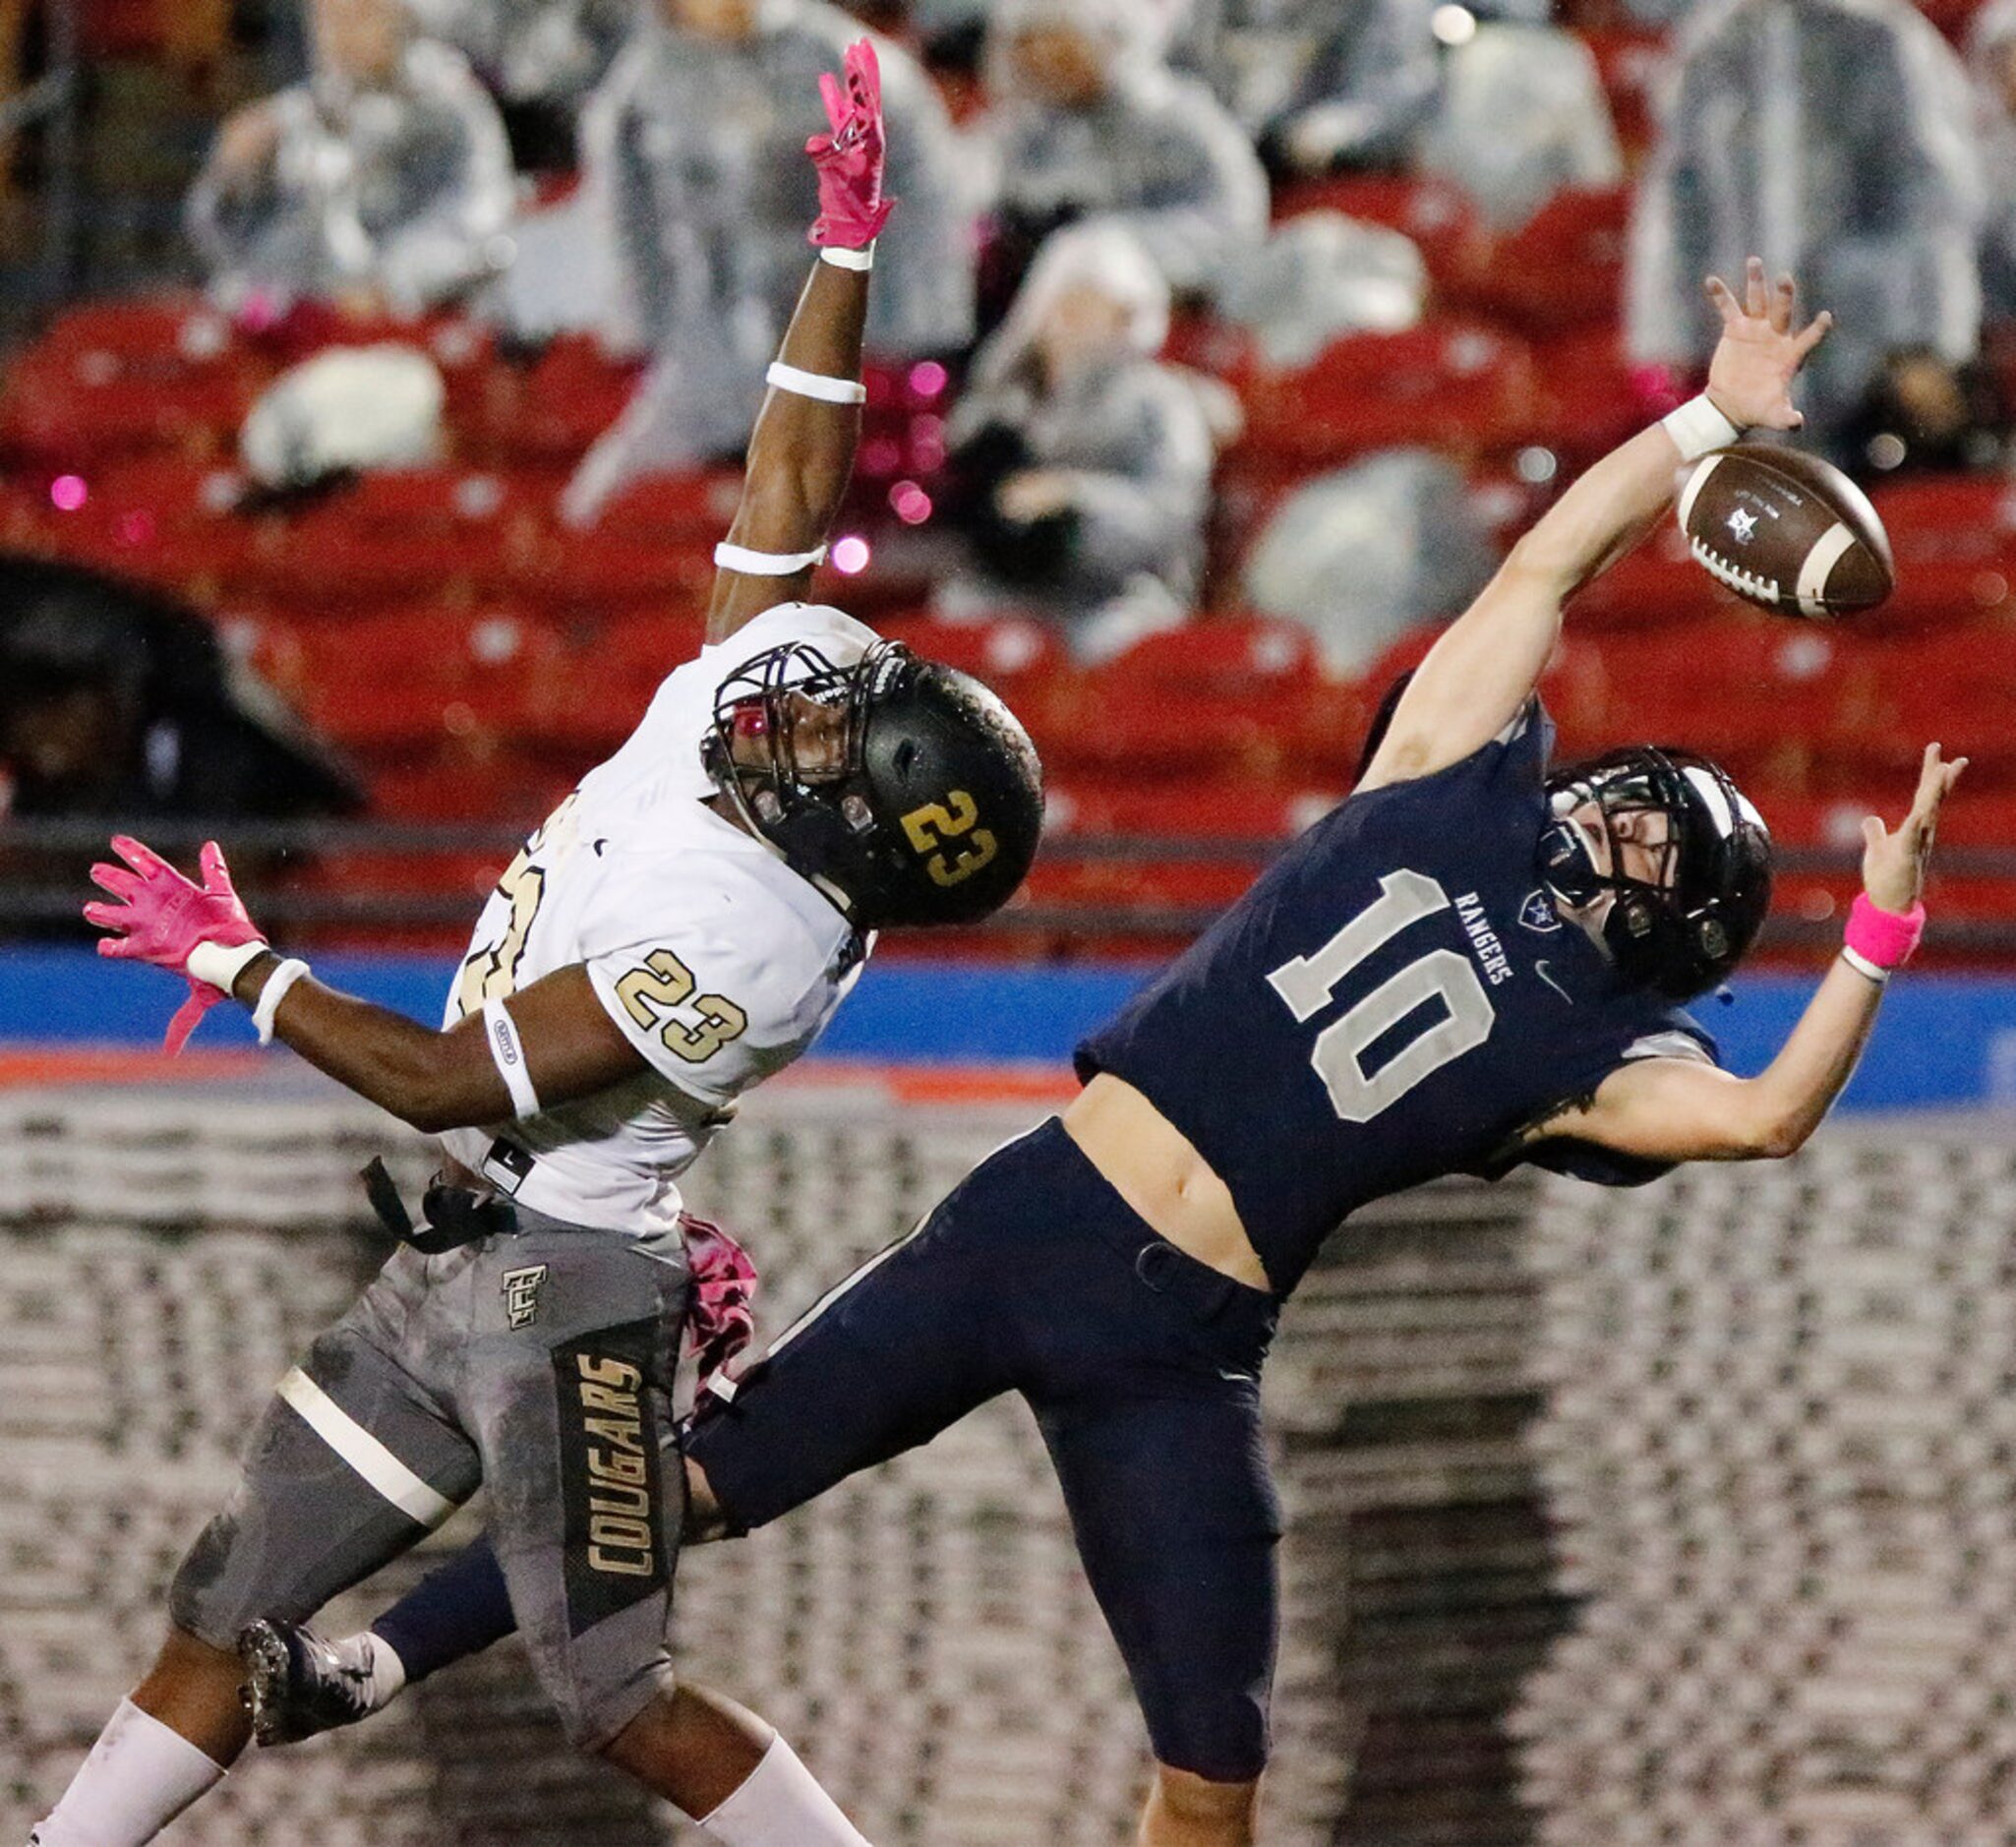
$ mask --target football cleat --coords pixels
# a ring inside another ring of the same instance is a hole
[[[255,1738],[261,1746],[285,1745],[359,1721],[375,1710],[369,1635],[331,1640],[305,1627],[260,1620],[241,1632],[237,1648],[246,1674],[240,1698],[252,1717]]]

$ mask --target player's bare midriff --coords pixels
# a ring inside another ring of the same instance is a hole
[[[1110,1073],[1097,1073],[1062,1115],[1064,1130],[1122,1198],[1156,1233],[1202,1263],[1248,1286],[1267,1290],[1271,1285],[1226,1185],[1196,1149],[1140,1091]]]

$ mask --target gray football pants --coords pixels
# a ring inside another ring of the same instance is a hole
[[[670,1678],[665,1637],[685,1491],[671,1409],[671,1388],[688,1282],[683,1244],[677,1232],[649,1239],[573,1226],[519,1209],[517,1228],[431,1258],[401,1247],[345,1316],[285,1379],[252,1434],[240,1485],[186,1557],[170,1590],[173,1621],[208,1643],[229,1649],[243,1625],[260,1618],[298,1623],[416,1542],[483,1483],[490,1488],[489,1528],[534,1666],[574,1743],[596,1750],[618,1735]]]

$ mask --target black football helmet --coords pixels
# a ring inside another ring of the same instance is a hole
[[[917,656],[901,643],[878,640],[851,665],[839,666],[811,643],[788,643],[754,658],[721,685],[701,756],[709,775],[744,820],[861,928],[973,923],[998,909],[1018,889],[1036,854],[1042,823],[1041,772],[1028,734],[999,698],[970,675]],[[800,766],[795,742],[793,694],[846,711],[844,751],[837,769]],[[737,762],[736,741],[755,762]]]
[[[1746,954],[1767,913],[1771,887],[1771,841],[1764,821],[1727,773],[1711,761],[1680,749],[1634,745],[1551,774],[1547,784],[1555,819],[1540,837],[1539,873],[1564,901],[1581,907],[1614,893],[1601,932],[1619,973],[1628,981],[1680,1000],[1697,995],[1723,980]],[[1615,822],[1631,811],[1656,811],[1667,816],[1668,836],[1657,882],[1624,874]],[[1597,805],[1608,840],[1611,872],[1602,872],[1588,836],[1570,814],[1588,802]]]

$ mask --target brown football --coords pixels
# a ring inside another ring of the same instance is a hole
[[[1693,560],[1730,590],[1764,608],[1799,618],[1831,620],[1872,609],[1888,598],[1895,581],[1891,547],[1879,517],[1864,493],[1832,464],[1805,452],[1775,446],[1740,445],[1705,455],[1690,471],[1679,501],[1678,517]]]

